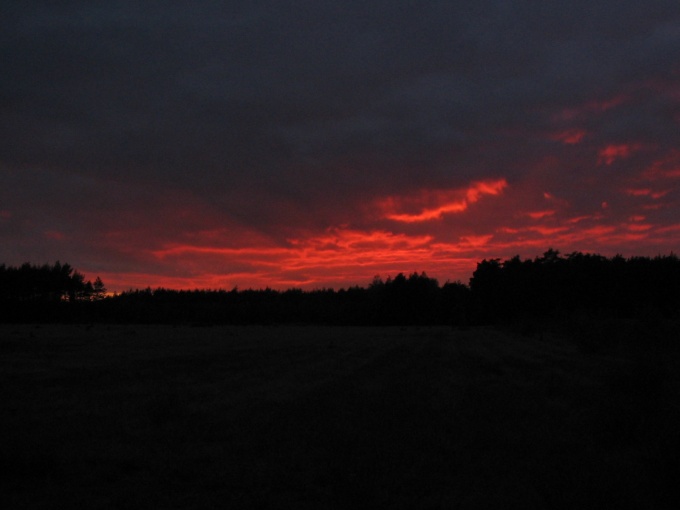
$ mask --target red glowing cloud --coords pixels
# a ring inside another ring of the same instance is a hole
[[[422,190],[414,195],[403,197],[391,197],[379,201],[379,206],[382,210],[385,218],[398,222],[411,223],[423,222],[440,219],[445,215],[459,213],[467,210],[470,205],[476,203],[483,195],[498,196],[508,185],[505,179],[495,180],[474,182],[468,187],[463,189],[441,190]],[[418,212],[401,212],[407,210],[414,210]]]
[[[649,197],[653,199],[658,199],[663,197],[671,191],[668,190],[655,191],[651,189],[647,188],[632,188],[624,190],[625,193],[631,196],[636,197]]]
[[[245,200],[228,209],[215,202],[204,201],[192,193],[176,191],[166,196],[141,196],[138,204],[113,214],[99,209],[90,215],[81,215],[82,225],[63,229],[64,221],[46,221],[49,215],[27,212],[10,203],[0,216],[0,229],[10,233],[24,226],[40,233],[34,241],[46,243],[59,259],[69,262],[90,279],[100,275],[111,292],[143,287],[191,288],[335,288],[367,284],[375,276],[424,271],[441,282],[458,279],[467,282],[477,262],[484,258],[538,255],[550,246],[564,253],[577,250],[610,254],[639,254],[641,245],[651,254],[668,252],[669,247],[680,245],[680,221],[672,218],[678,199],[679,153],[671,151],[630,171],[627,166],[637,145],[607,146],[601,155],[621,164],[614,185],[610,172],[584,172],[576,177],[570,173],[574,167],[596,168],[590,140],[576,146],[557,147],[565,157],[582,150],[580,164],[562,164],[557,157],[540,157],[519,176],[514,174],[511,186],[506,178],[472,180],[468,185],[454,188],[424,187],[417,191],[392,192],[387,198],[378,192],[356,195],[340,202],[314,203],[315,215],[307,215],[292,202],[271,205],[259,200],[257,211],[267,207],[276,212],[257,225],[240,210],[255,211]]]
[[[634,254],[640,243],[660,249],[680,240],[680,230],[663,218],[674,196],[673,178],[674,158],[665,158],[623,181],[619,189],[600,188],[598,195],[581,204],[566,188],[542,188],[547,182],[524,180],[509,186],[506,179],[478,180],[464,187],[449,189],[422,189],[417,192],[376,198],[366,205],[354,204],[352,217],[362,221],[353,223],[346,222],[341,210],[337,215],[337,224],[319,229],[308,225],[297,226],[284,236],[275,237],[232,221],[219,228],[220,216],[202,204],[193,208],[187,205],[166,212],[164,225],[173,225],[183,219],[190,224],[212,226],[203,230],[184,229],[151,237],[145,234],[154,229],[152,225],[134,230],[117,229],[104,237],[110,250],[115,250],[134,262],[118,271],[103,272],[80,265],[82,272],[101,276],[110,290],[119,291],[131,287],[160,286],[172,288],[314,288],[365,285],[377,274],[384,276],[423,270],[439,280],[467,280],[479,259],[492,257],[535,256],[551,246],[565,253],[578,250],[610,254],[625,252]],[[611,150],[612,157],[618,157],[627,150]],[[174,214],[181,214],[176,223],[172,219]],[[648,209],[656,203],[659,209]]]
[[[563,109],[557,116],[557,120],[566,120],[568,121],[600,114],[616,108],[631,100],[629,94],[619,94],[612,97],[604,99],[588,101],[577,106]]]
[[[651,181],[664,180],[672,180],[680,178],[680,150],[674,150],[665,157],[654,162],[647,168],[643,174],[644,178]]]
[[[557,212],[554,210],[541,210],[543,211],[539,211],[529,212],[525,214],[532,219],[536,220],[545,218],[551,216],[552,216]]]
[[[328,286],[338,287],[353,284],[366,284],[375,274],[388,275],[425,269],[433,276],[445,279],[467,279],[470,270],[494,235],[461,235],[456,242],[441,242],[431,235],[408,234],[383,230],[362,230],[335,226],[320,233],[309,232],[293,239],[280,246],[264,245],[243,247],[211,246],[172,243],[147,252],[147,267],[159,268],[158,273],[144,272],[98,273],[112,290],[123,290],[128,287],[159,286],[173,288],[262,288],[266,287],[283,288],[294,287],[317,288]],[[176,268],[184,268],[182,272],[177,273]]]
[[[603,164],[610,165],[619,159],[624,159],[629,157],[633,151],[638,150],[640,147],[636,144],[620,144],[616,145],[609,145],[599,151],[599,155],[598,164]]]
[[[585,130],[579,129],[571,129],[552,134],[550,138],[568,145],[572,145],[579,144],[583,140],[587,133]]]

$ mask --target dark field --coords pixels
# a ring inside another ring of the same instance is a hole
[[[584,339],[547,334],[520,335],[488,329],[403,328],[95,326],[1,326],[0,333],[0,496],[2,508],[463,508],[674,508],[680,494],[675,476],[680,448],[680,403],[676,350],[646,348],[642,337],[636,347],[597,349],[584,347]]]

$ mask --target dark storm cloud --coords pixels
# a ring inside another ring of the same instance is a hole
[[[394,157],[418,164],[445,145],[487,140],[502,125],[524,122],[531,106],[585,100],[595,93],[606,95],[623,80],[632,81],[655,74],[663,76],[679,60],[677,2],[572,2],[560,5],[537,2],[258,2],[127,3],[72,2],[56,7],[31,7],[30,3],[11,9],[3,41],[6,59],[3,114],[5,118],[5,161],[119,172],[126,177],[142,166],[147,176],[184,184],[186,174],[192,172],[199,183],[249,180],[243,174],[285,184],[285,172],[303,156],[321,172],[324,163],[339,156],[367,158],[371,164],[393,164]]]

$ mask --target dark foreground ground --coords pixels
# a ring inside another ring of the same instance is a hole
[[[675,508],[680,494],[674,472],[680,450],[680,403],[676,350],[633,348],[592,349],[584,341],[551,334],[522,335],[491,330],[289,327],[1,326],[0,331],[0,496],[3,508],[295,508],[299,509],[376,508]]]

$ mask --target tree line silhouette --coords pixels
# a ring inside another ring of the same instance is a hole
[[[609,258],[599,255],[574,252],[564,256],[551,248],[541,256],[523,260],[518,256],[505,260],[485,259],[478,263],[468,286],[459,281],[441,284],[425,273],[399,274],[384,280],[377,275],[367,287],[356,286],[338,290],[324,289],[305,291],[299,289],[279,290],[201,290],[137,289],[106,297],[106,288],[98,277],[93,284],[67,264],[35,266],[27,263],[19,267],[0,266],[0,317],[3,322],[102,322],[125,323],[258,324],[295,323],[341,325],[449,325],[458,326],[519,323],[530,321],[563,320],[578,314],[594,317],[623,318],[639,315],[678,318],[680,310],[680,260],[673,254],[666,256],[625,258],[619,255]]]
[[[634,257],[626,259],[619,255],[609,258],[595,254],[571,253],[564,257],[557,251],[550,249],[538,258],[522,260],[518,255],[502,262],[498,259],[485,260],[479,263],[470,281],[470,285],[476,321],[484,323],[500,323],[524,317],[552,318],[585,314],[593,316],[623,318],[642,314],[655,313],[667,318],[677,315],[680,310],[680,261],[676,255],[650,257]]]
[[[29,303],[39,302],[84,301],[101,299],[105,296],[106,290],[101,279],[97,277],[94,283],[85,280],[84,276],[67,263],[62,264],[58,261],[53,265],[45,264],[41,266],[25,263],[19,267],[8,267],[4,264],[0,265],[0,298],[4,301],[10,300]]]
[[[283,291],[270,289],[256,290],[183,290],[153,289],[130,290],[98,303],[93,304],[100,316],[116,322],[153,323],[163,322],[203,324],[279,324],[283,323],[345,325],[420,325],[454,323],[456,314],[463,315],[458,309],[467,299],[462,298],[469,293],[468,286],[458,282],[439,285],[436,279],[430,278],[424,273],[407,275],[401,274],[385,280],[376,277],[367,288],[356,286],[338,290],[322,289],[307,291],[294,288]]]

